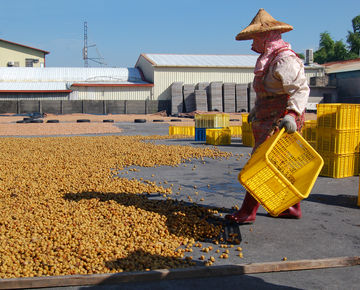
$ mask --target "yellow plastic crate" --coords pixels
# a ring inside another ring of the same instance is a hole
[[[354,176],[359,174],[359,153],[349,154],[339,154],[324,152],[319,151],[319,154],[323,157],[324,165],[320,173],[321,176],[325,176],[335,178],[342,178]]]
[[[169,136],[177,135],[194,136],[195,136],[195,127],[193,126],[169,126]]]
[[[317,132],[317,120],[309,120],[304,122],[304,125],[301,132],[305,140],[309,142],[316,142]]]
[[[360,105],[354,104],[317,104],[317,120],[318,128],[348,129],[360,129]]]
[[[243,169],[239,174],[238,178],[240,182],[271,215],[276,216],[285,210],[308,196],[318,176],[323,165],[323,159],[306,141],[298,132],[291,134],[286,134],[283,129],[271,137],[258,147]]]
[[[254,147],[255,143],[255,141],[254,136],[252,131],[243,131],[242,134],[242,142],[244,146],[253,147]]]
[[[317,144],[315,140],[315,142],[311,141],[308,141],[309,144],[316,150],[317,150]]]
[[[195,117],[195,127],[198,128],[218,128],[229,127],[229,123],[230,115],[226,113],[209,113],[205,114],[196,114]]]
[[[242,116],[242,131],[252,131],[251,124],[252,123],[248,123],[247,118],[248,120],[248,115],[250,114],[246,113],[243,113]]]
[[[359,181],[359,186],[358,199],[357,205],[360,207],[360,179]]]
[[[231,143],[231,130],[229,129],[206,129],[206,144],[213,145],[230,145]]]
[[[231,132],[231,136],[234,137],[238,137],[242,136],[242,126],[230,126],[229,128]]]
[[[352,153],[359,152],[360,134],[360,130],[356,129],[340,130],[325,128],[319,128],[317,135],[317,150],[324,152],[334,153],[341,154],[347,154]]]

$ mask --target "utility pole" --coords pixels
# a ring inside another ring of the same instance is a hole
[[[107,65],[104,60],[96,46],[96,44],[88,45],[88,37],[87,32],[88,28],[86,20],[84,23],[84,42],[83,53],[84,67],[88,67],[89,65],[88,59],[99,64],[102,66],[107,66]],[[97,58],[92,58],[88,57],[88,48],[90,48],[91,47],[95,47],[97,52],[98,56]]]
[[[84,25],[84,42],[83,55],[84,63],[84,67],[88,67],[88,51],[87,34],[87,23],[85,20]]]

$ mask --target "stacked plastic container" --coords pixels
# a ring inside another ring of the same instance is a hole
[[[196,114],[195,117],[195,141],[206,141],[207,129],[219,129],[228,128],[229,126],[229,114],[223,113],[210,113],[208,114]]]
[[[242,126],[238,125],[240,126],[230,126],[229,128],[231,132],[231,136],[234,137],[241,137],[242,135]]]
[[[319,104],[317,107],[317,113],[318,117],[317,122],[317,129],[316,148],[319,153],[324,159],[324,167],[319,175],[337,178],[342,178],[357,175],[359,174],[360,128],[360,105],[352,104]]]
[[[317,128],[317,120],[309,120],[304,122],[304,125],[301,132],[303,137],[312,147],[316,149]]]
[[[247,119],[249,114],[248,113],[244,113],[243,115],[242,113],[242,142],[244,146],[246,146],[253,147],[255,144],[254,136],[253,135],[251,123],[250,122],[249,124]]]
[[[191,136],[195,136],[195,127],[193,126],[169,126],[169,136],[178,135]]]
[[[231,130],[228,128],[223,128],[219,129],[206,129],[206,144],[213,145],[230,145],[231,143]]]

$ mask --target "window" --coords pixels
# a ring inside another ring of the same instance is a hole
[[[25,59],[25,66],[28,67],[33,67],[34,62],[35,63],[37,63],[40,61],[37,59],[27,59],[29,58]]]

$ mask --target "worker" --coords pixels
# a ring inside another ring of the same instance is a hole
[[[252,127],[255,143],[252,152],[275,132],[283,127],[287,133],[293,133],[296,131],[300,131],[304,122],[305,110],[309,95],[310,90],[305,76],[303,63],[291,49],[290,44],[281,39],[281,34],[289,31],[294,28],[290,25],[276,20],[268,13],[264,9],[260,9],[250,24],[236,36],[236,40],[253,40],[251,49],[260,55],[257,60],[254,72],[254,77],[253,86],[256,93],[255,105],[248,115],[248,121],[252,123]],[[232,214],[226,215],[226,219],[236,222],[240,224],[254,222],[259,205],[256,199],[247,191],[240,210]],[[277,217],[294,218],[301,218],[301,212],[300,203],[296,203]],[[278,124],[277,128],[274,124]]]

